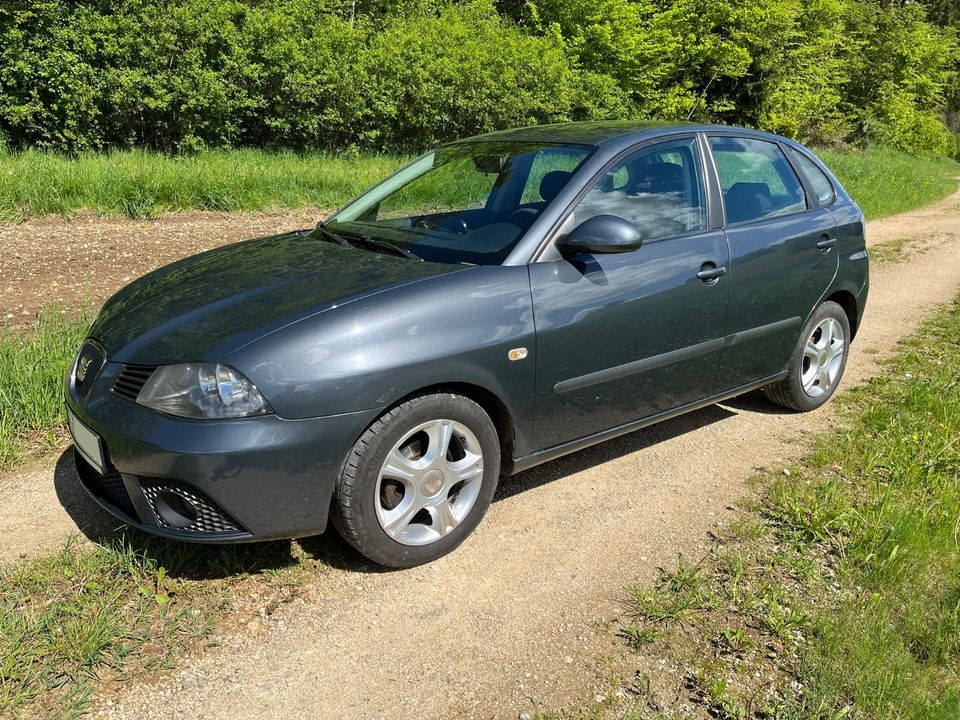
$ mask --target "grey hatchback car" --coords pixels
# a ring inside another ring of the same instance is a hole
[[[833,395],[868,296],[868,264],[862,213],[825,166],[803,146],[782,137],[730,127],[609,122],[560,124],[493,133],[449,144],[418,158],[314,228],[233,244],[173,263],[129,284],[104,305],[66,378],[66,404],[79,477],[96,502],[129,524],[166,538],[200,542],[251,541],[321,533],[330,521],[358,552],[383,565],[408,568],[451,552],[478,525],[502,477],[655,422],[761,387],[775,403],[800,411],[814,410]]]

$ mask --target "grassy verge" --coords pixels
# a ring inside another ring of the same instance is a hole
[[[683,558],[649,586],[631,588],[619,632],[633,650],[629,675],[602,704],[558,714],[563,717],[694,718],[809,720],[934,720],[960,717],[960,384],[960,300],[904,344],[883,375],[841,397],[838,430],[821,438],[805,463],[760,476],[757,500],[719,536],[708,555],[694,562]]]
[[[67,316],[54,307],[43,311],[29,331],[0,331],[0,440],[0,469],[11,466],[25,456],[57,447],[64,439],[63,420],[63,377],[82,341],[89,324],[89,313],[79,319]]]
[[[105,214],[124,214],[131,217],[150,217],[165,211],[204,210],[226,211],[305,206],[334,208],[395,169],[403,159],[387,156],[339,157],[319,154],[305,155],[248,150],[208,151],[189,156],[169,156],[139,151],[79,154],[73,157],[42,151],[0,152],[0,221],[14,221],[29,217],[86,209]]]
[[[81,547],[72,542],[59,553],[0,569],[0,717],[77,717],[87,706],[94,687],[124,682],[163,668],[174,667],[185,653],[216,643],[216,630],[227,628],[232,617],[241,622],[267,617],[283,604],[298,598],[305,580],[326,568],[299,545],[289,543],[215,548],[186,546],[153,540],[133,531],[105,546]]]
[[[897,151],[884,148],[874,148],[864,152],[842,153],[827,150],[817,151],[820,156],[863,210],[868,219],[891,215],[931,203],[946,196],[957,189],[960,176],[960,163],[940,156],[916,157]]]
[[[333,209],[395,169],[405,158],[367,155],[348,157],[239,150],[235,151],[206,151],[190,156],[169,156],[139,151],[81,154],[71,157],[43,151],[0,152],[0,222],[52,214],[65,214],[81,209],[140,218],[168,211],[203,210],[225,211],[310,206]],[[896,213],[938,200],[957,187],[960,164],[944,158],[919,158],[880,148],[861,153],[843,154],[824,150],[821,155],[870,218]]]

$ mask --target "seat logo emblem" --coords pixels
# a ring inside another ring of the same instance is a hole
[[[89,367],[92,361],[92,357],[85,355],[80,358],[77,367],[76,376],[77,382],[83,382],[86,376]]]

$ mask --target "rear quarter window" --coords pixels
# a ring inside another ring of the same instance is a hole
[[[823,207],[832,203],[835,198],[835,191],[829,179],[825,174],[811,159],[801,152],[791,148],[790,153],[813,192],[818,206]]]

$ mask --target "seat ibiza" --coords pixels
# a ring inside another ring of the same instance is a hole
[[[839,382],[867,300],[868,264],[862,213],[827,168],[805,147],[779,136],[728,127],[623,123],[572,123],[499,132],[455,142],[421,156],[314,228],[233,244],[173,263],[133,282],[104,304],[67,377],[66,406],[80,480],[97,502],[129,524],[166,538],[202,542],[250,541],[321,533],[329,520],[360,553],[383,565],[404,568],[436,559],[460,545],[485,514],[500,478],[661,420],[761,387],[773,402],[797,411],[811,411],[830,399]]]

